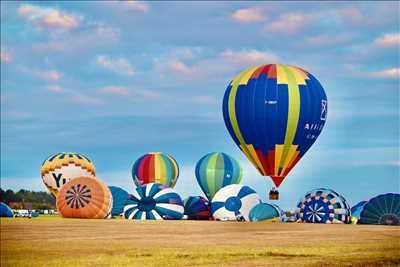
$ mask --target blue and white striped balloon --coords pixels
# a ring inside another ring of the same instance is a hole
[[[252,208],[257,204],[261,203],[261,199],[258,195],[254,190],[247,186],[237,184],[233,184],[222,188],[217,192],[212,200],[211,207],[212,214],[215,220],[237,220],[238,217],[243,217],[247,221],[249,221],[249,213]]]
[[[182,219],[184,212],[183,202],[180,196],[172,189],[157,183],[152,183],[141,186],[138,186],[129,197],[123,211],[125,219],[145,220]]]

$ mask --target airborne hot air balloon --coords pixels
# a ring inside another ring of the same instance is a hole
[[[320,188],[309,192],[301,199],[297,205],[296,213],[300,220],[304,222],[313,223],[336,223],[340,224],[344,223],[347,224],[351,222],[350,208],[347,202],[344,197],[340,195],[336,192],[330,189]]]
[[[82,154],[74,153],[63,152],[51,156],[44,161],[41,168],[41,176],[44,183],[50,192],[56,197],[61,187],[72,179],[78,177],[88,177],[95,178],[95,174],[96,170],[94,165],[92,161],[86,156]]]
[[[79,177],[73,179],[64,185],[57,196],[57,208],[63,217],[72,218],[102,219],[109,217],[112,207],[112,196],[108,187],[102,182],[100,180],[89,177]]]
[[[253,67],[243,71],[232,80],[226,90],[223,101],[223,115],[226,126],[235,143],[263,176],[270,176],[277,188],[291,170],[317,139],[327,119],[327,98],[323,88],[316,78],[306,71],[298,67],[280,64],[268,64]],[[271,193],[275,192],[274,188]]]
[[[145,185],[151,183],[157,183],[165,185],[172,188],[174,187],[177,181],[179,174],[179,168],[177,163],[173,157],[169,155],[159,152],[151,152],[137,159],[132,168],[132,176],[134,181],[137,186]]]
[[[396,193],[388,193],[379,195],[371,199],[366,203],[364,205],[361,211],[360,216],[358,223],[363,224],[372,224],[395,225],[400,225],[400,194]]]
[[[242,178],[242,169],[237,160],[230,156],[224,153],[218,153],[210,153],[206,155],[199,160],[196,165],[195,173],[197,181],[207,198],[211,201],[217,191],[223,187],[228,185],[240,183]]]

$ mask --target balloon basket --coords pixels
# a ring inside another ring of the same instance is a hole
[[[272,200],[278,200],[279,198],[279,192],[276,190],[272,189],[271,191],[270,189],[269,195],[269,199]]]

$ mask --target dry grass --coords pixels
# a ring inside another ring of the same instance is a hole
[[[282,224],[184,221],[149,221],[145,222],[122,220],[88,220],[41,217],[33,219],[1,219],[1,266],[163,266],[319,266],[323,265],[338,266],[400,266],[400,227],[345,225]]]

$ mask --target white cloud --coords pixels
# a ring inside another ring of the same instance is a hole
[[[53,93],[63,93],[65,91],[64,88],[58,85],[50,85],[52,86],[48,86],[47,90],[48,88],[48,92],[49,91]]]
[[[280,60],[279,59],[275,54],[265,51],[255,50],[256,49],[248,50],[234,51],[230,49],[225,49],[220,55],[222,58],[228,61],[239,64],[246,64],[251,65],[271,63],[275,63]]]
[[[243,23],[258,22],[265,20],[264,10],[262,8],[258,7],[251,7],[249,8],[245,8],[236,10],[231,16],[233,20]]]
[[[180,79],[199,79],[210,76],[223,75],[229,73],[233,74],[245,68],[256,65],[271,63],[275,63],[280,60],[278,56],[268,51],[252,49],[234,50],[230,49],[226,49],[211,56],[199,59],[201,55],[197,54],[194,58],[187,59],[178,56],[174,53],[168,53],[166,57],[161,58],[156,61],[156,70],[160,73],[161,77],[169,77],[173,74],[175,80],[177,76]]]
[[[400,33],[389,33],[379,38],[375,39],[374,43],[378,46],[381,47],[399,47],[400,45]]]
[[[63,75],[59,72],[55,70],[36,70],[32,72],[38,77],[44,80],[51,81],[59,81],[62,76]]]
[[[305,43],[310,46],[316,47],[323,46],[332,46],[345,43],[351,41],[351,36],[348,34],[334,34],[330,35],[326,34],[321,34],[323,35],[320,35],[309,37],[305,39]]]
[[[70,92],[72,95],[72,101],[79,104],[88,105],[100,105],[104,103],[102,100],[94,96],[84,94],[77,92],[73,91],[75,92]]]
[[[115,95],[126,96],[130,94],[129,89],[125,87],[121,86],[108,86],[101,89],[100,90],[101,93],[106,94]]]
[[[69,14],[59,10],[52,8],[46,8],[38,6],[27,4],[22,4],[18,9],[18,14],[29,21],[36,23],[40,26],[46,28],[69,29],[77,28],[80,24],[82,17],[77,15]]]
[[[386,69],[381,71],[375,72],[372,73],[373,76],[381,78],[400,78],[400,68],[392,68],[390,69]]]
[[[146,3],[140,1],[136,1],[130,0],[132,1],[124,1],[120,2],[123,3],[125,8],[128,10],[131,10],[144,13],[148,12],[150,8]]]
[[[285,13],[280,15],[278,19],[274,21],[267,22],[264,28],[265,31],[274,33],[287,34],[292,34],[297,32],[301,30],[310,20],[310,18],[303,14],[299,13]]]
[[[125,58],[121,57],[117,58],[112,58],[108,56],[104,55],[100,55],[97,57],[96,64],[106,69],[119,74],[131,76],[135,74],[135,69],[133,65]]]
[[[3,49],[0,53],[0,61],[6,63],[10,63],[12,61],[12,57],[10,53],[6,51],[3,51]]]

